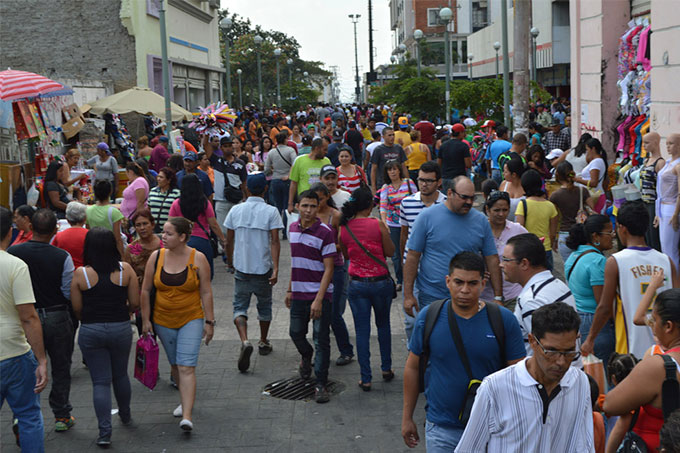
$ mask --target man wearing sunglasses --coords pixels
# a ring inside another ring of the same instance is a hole
[[[528,341],[533,353],[531,357],[486,377],[478,390],[468,423],[455,453],[509,451],[543,451],[594,452],[593,421],[589,382],[586,374],[569,365],[580,356],[578,341],[580,318],[572,307],[562,302],[557,302],[540,307],[533,313]]]

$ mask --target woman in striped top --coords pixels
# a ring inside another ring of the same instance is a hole
[[[395,251],[392,257],[394,267],[397,280],[397,291],[401,290],[402,280],[403,282],[402,262],[399,251],[401,230],[400,219],[400,205],[402,200],[406,197],[418,191],[412,180],[403,173],[403,166],[399,164],[396,160],[391,160],[385,163],[383,180],[391,182],[384,184],[380,192],[380,214],[381,218],[388,226],[390,230],[390,235],[395,247]]]
[[[337,167],[338,177],[338,185],[352,193],[363,184],[367,184],[365,174],[362,168],[352,162],[353,157],[351,150],[343,148],[339,151],[338,158],[341,164],[341,165]]]
[[[157,178],[157,186],[150,190],[148,202],[148,206],[155,220],[154,231],[156,233],[162,232],[162,228],[168,218],[168,214],[174,200],[178,199],[180,195],[180,191],[176,187],[176,178],[174,170],[168,167],[160,168]]]

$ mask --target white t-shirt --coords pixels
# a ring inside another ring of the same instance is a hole
[[[591,177],[589,172],[594,169],[599,170],[599,179],[597,184],[596,189],[602,190],[602,183],[606,174],[606,169],[604,161],[602,158],[596,158],[591,161],[581,172],[581,176],[584,180],[589,181]]]
[[[369,161],[374,151],[378,146],[382,144],[382,142],[378,141],[379,142],[374,142],[369,144],[366,148],[369,154]]]
[[[351,196],[351,194],[345,190],[339,189],[331,196],[336,207],[336,209],[340,210],[344,204],[348,201]]]

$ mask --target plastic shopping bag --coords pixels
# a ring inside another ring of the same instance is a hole
[[[284,216],[286,216],[285,222],[286,228],[287,237],[290,237],[290,228],[291,224],[299,220],[299,214],[296,212],[289,213],[287,210],[284,210]]]
[[[147,387],[153,391],[157,383],[159,372],[159,347],[152,335],[148,334],[141,337],[137,342],[136,349],[135,362],[134,377]]]
[[[585,373],[593,377],[598,384],[599,388],[599,393],[602,394],[606,393],[606,387],[605,374],[603,362],[599,358],[592,354],[584,357],[583,361],[584,369]]]

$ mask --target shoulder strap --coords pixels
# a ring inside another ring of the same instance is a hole
[[[91,285],[87,274],[85,266],[82,266],[81,268],[87,285],[88,290],[89,289],[91,289]]]
[[[595,253],[596,251],[591,249],[584,252],[580,255],[578,257],[575,261],[567,274],[567,282],[569,282],[570,276],[571,275],[579,260],[584,256],[590,253]]]
[[[121,262],[119,262],[119,268],[120,272],[119,277],[119,286],[123,287],[123,263]]]
[[[210,237],[210,233],[204,228],[202,224],[198,218],[198,216],[196,222],[202,230],[206,235],[209,239]]]
[[[664,362],[666,377],[662,385],[662,408],[665,421],[674,410],[680,407],[680,386],[677,379],[677,366],[675,361],[670,356],[663,354],[661,356]]]
[[[366,255],[381,266],[387,270],[389,275],[389,269],[386,263],[380,260],[368,251],[361,243],[356,237],[348,225],[345,225],[345,227],[352,238],[359,247],[363,250]]]
[[[438,318],[442,308],[446,301],[446,299],[440,299],[429,304],[424,327],[423,334],[422,353],[419,362],[419,390],[421,393],[425,391],[424,379],[425,371],[429,362],[430,350],[430,345],[429,341],[435,324]]]
[[[279,149],[277,145],[275,148],[280,157],[290,166],[288,167],[292,167],[292,163],[287,160],[282,154]]]
[[[451,303],[449,303],[448,308],[448,322],[452,337],[455,344],[458,353],[468,376],[468,379],[471,380],[474,378],[469,360],[463,344],[462,338],[455,316]]]
[[[507,361],[505,347],[505,331],[500,307],[494,302],[484,304],[486,305],[489,322],[493,331],[499,346],[501,361],[501,368],[505,368]]]
[[[638,419],[638,418],[640,412],[640,408],[638,407],[634,413],[629,426],[628,431],[628,432],[632,432],[635,425]]]

